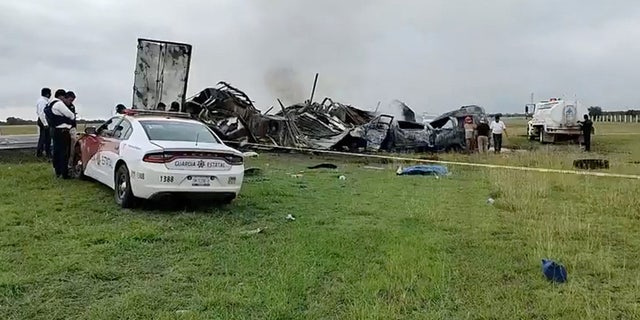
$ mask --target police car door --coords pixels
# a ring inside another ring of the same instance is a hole
[[[122,117],[113,117],[99,129],[98,135],[100,144],[98,151],[93,159],[97,173],[96,179],[108,186],[113,188],[114,184],[114,174],[113,176],[115,161],[119,154],[119,148],[120,140],[114,137],[114,135],[122,121]]]
[[[115,166],[119,160],[123,158],[123,149],[128,139],[132,132],[132,127],[130,122],[126,119],[122,119],[120,123],[116,125],[110,137],[105,138],[105,146],[107,146],[102,156],[108,165],[104,168],[107,172],[107,176],[112,184],[114,182],[115,172]]]

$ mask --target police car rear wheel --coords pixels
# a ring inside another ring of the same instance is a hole
[[[123,208],[129,208],[133,207],[135,199],[131,190],[130,180],[128,167],[123,164],[117,168],[115,176],[114,186],[115,196],[116,203]]]

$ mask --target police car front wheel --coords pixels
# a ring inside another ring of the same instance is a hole
[[[135,199],[133,194],[131,188],[129,173],[128,167],[124,163],[117,168],[115,175],[114,183],[115,199],[117,204],[124,208],[132,208],[134,204]]]

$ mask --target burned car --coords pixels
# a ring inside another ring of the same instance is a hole
[[[465,147],[464,131],[458,127],[455,117],[450,119],[450,125],[439,128],[434,128],[429,124],[423,124],[409,121],[395,120],[393,116],[387,115],[380,115],[370,122],[352,130],[347,137],[336,146],[340,148],[356,151],[354,147],[358,148],[358,151],[368,151],[373,152],[377,151],[398,152],[430,152],[453,151],[461,150]]]
[[[481,119],[487,119],[483,108],[478,106],[464,106],[459,109],[444,114],[427,123],[420,123],[402,120],[396,120],[392,115],[379,115],[369,122],[354,129],[342,140],[336,145],[336,149],[355,151],[368,151],[373,152],[382,150],[389,152],[438,152],[463,151],[466,146],[463,123],[464,118],[471,116],[475,123],[479,123]]]
[[[482,119],[487,120],[487,116],[483,107],[475,105],[471,105],[467,106],[463,106],[456,110],[451,111],[443,114],[437,117],[428,123],[434,128],[441,128],[447,126],[449,122],[452,118],[456,120],[456,124],[453,125],[463,128],[464,123],[464,119],[468,116],[472,118],[474,123],[477,125]]]

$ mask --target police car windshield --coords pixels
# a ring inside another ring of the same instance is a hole
[[[160,121],[156,120],[141,120],[140,123],[144,129],[149,139],[149,140],[162,141],[174,141],[189,142],[210,143],[221,143],[208,127],[202,124],[189,122],[164,120]]]

